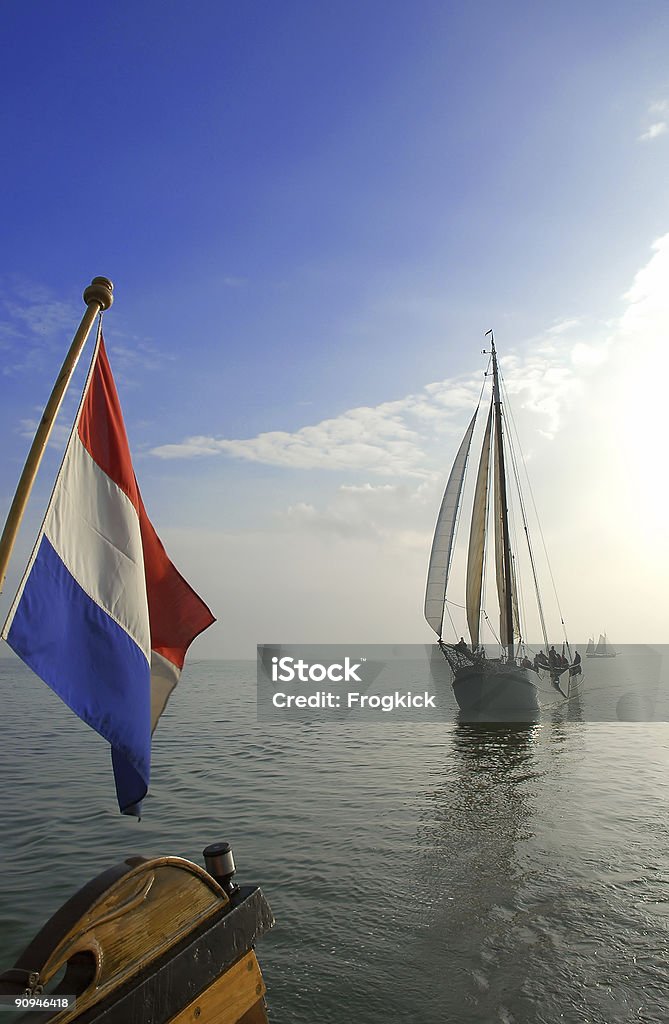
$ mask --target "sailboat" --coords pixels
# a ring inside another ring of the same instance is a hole
[[[616,657],[617,652],[611,649],[608,644],[606,634],[600,634],[597,644],[594,643],[594,638],[589,639],[586,651],[586,657],[595,658],[612,658]]]
[[[426,620],[437,635],[439,645],[453,672],[453,690],[461,710],[495,715],[518,711],[535,711],[539,709],[538,690],[541,674],[545,673],[556,687],[561,673],[569,668],[569,663],[549,647],[531,545],[529,555],[544,640],[544,650],[530,660],[523,642],[519,618],[518,595],[509,524],[509,461],[506,457],[509,441],[502,405],[497,354],[492,332],[487,332],[491,339],[493,391],[485,428],[474,493],[470,524],[465,591],[466,611],[470,642],[447,643],[443,637],[449,577],[457,524],[462,503],[465,473],[478,411],[477,406],[457,453],[446,487],[436,525],[429,564],[424,609]],[[488,657],[481,640],[481,619],[484,569],[489,527],[489,493],[492,488],[495,575],[500,616],[500,657]],[[530,538],[521,501],[524,530],[529,546]]]

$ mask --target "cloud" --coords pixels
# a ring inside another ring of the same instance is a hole
[[[666,133],[669,126],[668,116],[669,114],[669,100],[663,99],[651,103],[648,108],[648,116],[652,121],[639,137],[639,141],[651,141]]]
[[[580,325],[581,321],[576,318],[566,318],[568,319],[561,320],[548,329],[546,333],[551,336],[561,335],[572,330]]]
[[[63,355],[63,334],[69,344],[76,324],[82,318],[83,304],[56,299],[50,289],[16,276],[0,282],[0,347],[4,352],[2,375],[7,376],[33,375],[52,370],[55,360]]]
[[[73,326],[82,316],[83,304],[56,299],[50,289],[18,278],[2,282],[3,297],[0,303],[0,321],[4,329],[14,336],[21,336],[25,338],[35,338],[58,333],[63,330],[71,331]]]
[[[669,290],[667,286],[667,272],[669,268],[669,232],[655,241],[652,246],[653,256],[635,275],[632,285],[623,297],[628,305],[620,321],[620,331],[627,336],[641,332],[658,338],[661,333],[666,336],[667,320],[669,316]]]
[[[635,514],[646,521],[662,522],[661,535],[666,546],[665,512],[666,508],[666,476],[662,468],[666,460],[666,404],[662,395],[662,369],[666,360],[666,339],[669,332],[669,291],[666,285],[669,274],[669,233],[654,242],[652,259],[635,275],[632,286],[625,295],[627,306],[621,319],[617,334],[615,355],[617,372],[610,400],[617,413],[620,455],[629,483],[626,493]]]
[[[481,372],[427,383],[420,391],[371,407],[357,407],[293,431],[266,431],[249,438],[225,438],[212,433],[154,447],[149,454],[162,459],[204,458],[225,456],[289,470],[328,470],[408,480],[432,481],[448,467],[448,461],[481,394]],[[669,266],[669,233],[654,244],[652,258],[640,269],[624,298],[626,304],[623,314],[615,324],[588,324],[569,316],[547,327],[539,336],[526,340],[522,348],[506,352],[501,360],[505,391],[510,398],[519,435],[531,439],[525,457],[532,458],[543,442],[554,442],[577,409],[587,407],[603,374],[620,373],[621,351],[635,346],[639,358],[641,339],[660,338],[669,320],[669,292],[665,287]],[[298,508],[292,515],[302,517],[303,523],[316,523],[313,510]],[[341,509],[326,527],[342,530]]]
[[[577,342],[573,347],[571,353],[571,360],[575,367],[596,367],[601,365],[606,361],[608,353],[606,347],[600,344],[599,345],[583,342]]]
[[[668,126],[666,121],[660,121],[651,124],[639,137],[639,141],[650,141],[666,133]]]
[[[71,425],[60,423],[56,423],[52,428],[49,438],[49,445],[63,450],[70,436],[71,429]],[[25,439],[32,441],[39,426],[40,421],[31,419],[22,419],[19,423],[18,434]]]
[[[157,345],[148,339],[133,335],[115,328],[113,334],[113,342],[107,346],[113,364],[115,379],[124,392],[141,386],[139,382],[150,372],[164,369],[166,363],[175,361],[176,357],[174,353],[164,351]]]
[[[325,468],[343,470],[369,470],[376,473],[419,475],[425,471],[421,466],[423,459],[420,435],[403,421],[407,404],[411,404],[412,395],[405,402],[385,403],[374,408],[362,407],[352,409],[335,418],[324,420],[317,424],[303,427],[294,432],[269,431],[248,439],[230,439],[200,436],[188,438],[179,444],[164,445],[154,449],[150,453],[162,458],[177,458],[223,454],[265,464],[301,469]]]
[[[330,507],[318,510],[312,503],[301,502],[288,507],[279,517],[279,523],[289,530],[296,530],[300,533],[331,534],[348,539],[357,538],[372,539],[378,535],[373,523],[358,516],[347,515],[339,509]]]
[[[355,485],[345,484],[340,487],[340,491],[347,494],[376,495],[380,494],[385,496],[390,494],[394,494],[397,490],[396,486],[390,484],[378,485],[373,485],[369,482],[362,485]]]
[[[51,288],[17,277],[0,281],[0,348],[9,353],[3,362],[2,373],[7,376],[27,374],[52,373],[66,352],[85,307],[81,301],[63,301],[56,299]],[[112,344],[108,346],[112,354],[117,381],[123,382],[124,389],[136,386],[139,370],[155,370],[176,357],[148,339],[126,331],[115,323]],[[95,326],[90,337],[95,337]]]
[[[319,508],[311,502],[298,502],[278,514],[279,525],[285,530],[297,530],[300,534],[329,535],[348,538],[356,538],[386,542],[392,538],[397,545],[415,544],[416,537],[420,537],[420,544],[424,547],[428,539],[428,523],[432,517],[432,507],[436,501],[438,484],[411,481],[406,483],[377,485],[369,482],[360,485],[342,484],[324,507]],[[413,524],[417,508],[419,517],[428,509],[424,531]]]
[[[180,442],[155,446],[149,453],[162,459],[197,458],[225,455],[247,461],[295,469],[322,469],[370,473],[383,476],[430,477],[432,470],[428,453],[445,435],[455,437],[462,432],[466,416],[473,411],[481,395],[482,377],[478,374],[429,383],[420,392],[371,407],[357,407],[315,424],[304,426],[293,432],[267,431],[246,439],[233,439],[208,435],[190,436]],[[543,342],[522,358],[514,353],[503,360],[507,390],[520,398],[522,404],[537,417],[536,429],[551,437],[558,431],[564,411],[578,394],[580,388],[571,354],[574,345],[563,342],[551,329]],[[583,358],[584,350],[580,348],[581,364],[596,364],[594,349],[589,363]]]

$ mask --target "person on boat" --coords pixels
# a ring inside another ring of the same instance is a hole
[[[555,650],[554,646],[552,646],[549,651],[548,660],[550,667],[553,668],[558,664],[558,656]]]
[[[465,652],[470,652],[467,643],[461,635],[459,642],[455,645],[455,649]]]
[[[533,668],[533,664],[525,654],[521,662],[521,667],[531,669]]]
[[[572,677],[580,675],[582,671],[581,666],[581,657],[578,651],[576,649],[574,652],[574,659],[569,671],[570,678]]]

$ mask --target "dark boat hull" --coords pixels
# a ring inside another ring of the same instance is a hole
[[[488,720],[507,719],[510,713],[525,712],[534,712],[539,710],[538,690],[538,674],[534,670],[490,660],[457,668],[454,674],[453,689],[458,705],[463,712],[472,712],[478,716],[489,715]]]

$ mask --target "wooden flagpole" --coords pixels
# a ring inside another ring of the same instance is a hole
[[[87,308],[71,344],[45,409],[30,450],[10,508],[0,542],[0,592],[2,591],[11,554],[35,477],[65,393],[96,317],[100,311],[108,309],[113,303],[113,283],[105,277],[95,277],[82,295]]]

